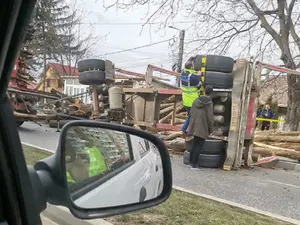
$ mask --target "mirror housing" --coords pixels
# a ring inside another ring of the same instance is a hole
[[[66,204],[71,212],[76,217],[82,219],[91,219],[100,218],[117,215],[151,207],[159,204],[167,200],[170,195],[172,188],[172,175],[170,157],[166,147],[161,139],[149,133],[127,126],[120,125],[89,120],[83,120],[79,121],[73,121],[66,124],[61,131],[58,150],[52,160],[55,158],[56,164],[52,161],[52,165],[58,166],[57,162],[59,157],[59,168],[50,170],[48,167],[47,171],[51,173],[53,172],[56,174],[51,174],[54,179],[58,181],[63,188],[64,192],[64,196],[66,196]],[[149,141],[156,147],[160,155],[162,167],[163,181],[163,187],[161,193],[156,197],[152,199],[125,205],[118,205],[99,208],[81,208],[74,204],[74,201],[71,199],[67,181],[66,171],[65,156],[65,150],[66,138],[68,130],[73,127],[77,127],[81,126],[93,128],[100,128],[118,132],[121,132],[136,136]],[[36,168],[41,168],[37,163]],[[59,176],[56,172],[60,171]],[[51,202],[51,197],[48,201]]]

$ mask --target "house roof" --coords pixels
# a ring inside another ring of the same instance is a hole
[[[287,76],[283,75],[279,76],[271,76],[262,81],[260,94],[259,101],[260,104],[265,104],[269,97],[272,96],[272,100],[273,102],[277,102],[279,107],[287,107],[288,103],[287,104],[288,100],[287,90],[288,92]]]
[[[59,75],[61,77],[66,77],[66,76],[70,77],[75,76],[73,77],[78,77],[79,75],[78,69],[76,67],[68,66],[56,63],[49,63],[49,67],[51,67],[55,74]]]

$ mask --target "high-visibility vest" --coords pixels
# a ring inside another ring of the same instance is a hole
[[[85,148],[87,151],[89,155],[89,177],[98,175],[107,171],[108,169],[105,162],[105,159],[100,150],[95,146],[87,148]]]
[[[92,177],[98,175],[107,171],[108,169],[106,165],[104,156],[102,154],[99,149],[95,146],[94,146],[90,148],[86,148],[84,149],[88,152],[90,161],[88,171],[89,169],[89,177]],[[68,171],[67,172],[67,182],[70,183],[76,183]]]
[[[188,72],[189,73],[188,78],[188,86],[183,85],[181,81],[181,85],[182,95],[183,105],[186,107],[191,107],[195,99],[197,99],[199,96],[199,91],[198,87],[191,87],[190,84],[190,76],[195,74],[195,71],[193,70],[188,69],[184,69],[184,72]]]
[[[69,184],[72,183],[76,183],[73,179],[68,171],[67,171],[66,175],[67,177],[67,181]]]

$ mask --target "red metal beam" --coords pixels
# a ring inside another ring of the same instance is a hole
[[[289,74],[300,75],[300,71],[293,70],[286,68],[282,67],[269,64],[265,64],[265,63],[258,62],[258,66],[262,66],[264,68],[272,70],[279,72],[285,73]]]
[[[158,129],[164,130],[179,131],[180,131],[180,126],[173,125],[169,124],[157,123],[155,127]]]
[[[176,72],[167,70],[150,64],[147,66],[150,67],[155,71],[161,72],[169,75],[176,76],[180,76],[180,74]]]
[[[160,94],[164,94],[177,95],[181,95],[182,93],[181,89],[157,89],[157,92]]]
[[[134,72],[121,69],[118,68],[114,70],[118,71],[117,72],[132,76],[141,77],[141,78],[145,78],[145,74],[139,73]],[[157,77],[153,77],[153,79],[155,79],[165,81],[170,81],[169,79]]]

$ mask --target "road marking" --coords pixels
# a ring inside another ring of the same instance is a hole
[[[177,190],[191,194],[204,198],[218,202],[235,207],[243,209],[249,211],[259,214],[274,218],[279,220],[293,224],[300,225],[300,221],[298,220],[286,217],[276,214],[261,210],[248,206],[244,205],[234,202],[223,199],[209,195],[203,194],[198,193],[181,187],[173,185],[173,189]]]
[[[49,152],[54,153],[55,151],[56,150],[52,150],[40,147],[40,146],[29,144],[31,143],[22,142],[21,143],[30,147],[38,149]]]
[[[259,179],[268,183],[272,183],[281,185],[290,187],[298,189],[300,189],[300,186],[295,185],[281,182],[272,180],[268,180],[260,178],[258,178],[250,176],[251,178],[255,179]]]

